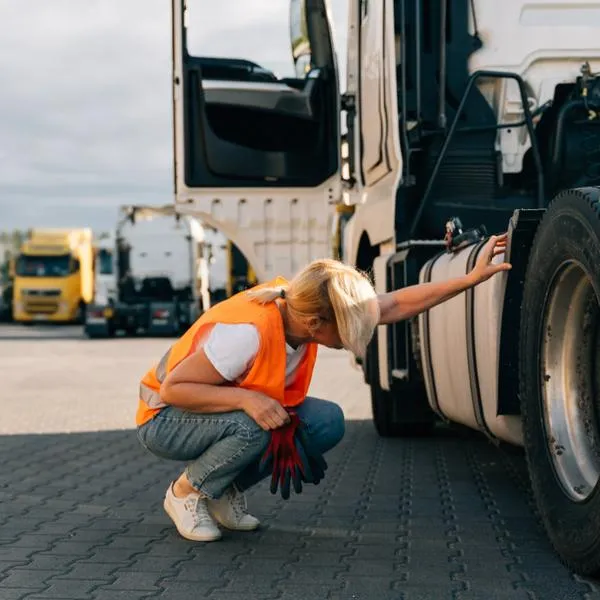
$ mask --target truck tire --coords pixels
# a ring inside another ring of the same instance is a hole
[[[84,335],[89,339],[99,339],[104,338],[109,336],[103,332],[99,332],[97,328],[84,327]]]
[[[598,303],[600,291],[600,190],[596,188],[581,188],[561,192],[550,205],[536,232],[527,269],[520,320],[519,377],[524,443],[534,499],[547,534],[558,555],[568,568],[584,576],[600,575],[600,312]]]
[[[102,339],[111,338],[115,336],[115,329],[112,323],[108,322],[105,326],[99,325],[84,325],[84,332],[85,336],[89,339]]]
[[[429,408],[424,388],[411,383],[397,382],[398,389],[392,392],[382,389],[379,382],[379,364],[377,348],[377,331],[376,331],[368,348],[365,368],[370,387],[373,418],[375,427],[379,435],[383,437],[405,437],[426,435],[431,432],[434,425],[434,415]],[[425,407],[424,411],[417,408]]]

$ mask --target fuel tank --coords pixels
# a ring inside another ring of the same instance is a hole
[[[520,416],[497,415],[498,397],[498,383],[501,372],[499,363],[500,327],[506,286],[507,272],[501,272],[472,289],[466,291],[420,315],[418,319],[421,361],[429,403],[434,411],[449,420],[483,432],[491,438],[499,439],[515,445],[523,446]],[[462,276],[471,271],[484,245],[482,241],[452,253],[444,252],[432,258],[422,267],[419,277],[420,283],[439,282]],[[494,263],[502,262],[503,254],[492,259]]]

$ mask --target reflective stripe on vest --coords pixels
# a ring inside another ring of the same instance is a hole
[[[167,373],[168,360],[171,353],[171,349],[169,349],[163,356],[157,366],[155,373],[158,380],[161,384],[166,377]]]
[[[162,408],[168,405],[162,401],[159,393],[142,382],[140,383],[139,394],[141,400],[142,400],[152,409]],[[155,372],[156,378],[161,385],[167,376],[167,370],[168,360],[171,352],[170,348],[163,356],[157,366]]]
[[[159,393],[145,385],[146,384],[140,383],[139,393],[140,399],[144,401],[150,409],[161,408],[168,405],[161,400]]]

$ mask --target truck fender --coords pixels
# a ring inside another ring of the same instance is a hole
[[[511,263],[512,267],[507,279],[501,319],[500,332],[499,362],[501,375],[498,379],[498,387],[497,394],[498,402],[497,415],[520,415],[519,386],[519,325],[525,276],[534,237],[546,209],[520,209],[514,211],[508,227],[509,238],[507,249],[506,260]]]

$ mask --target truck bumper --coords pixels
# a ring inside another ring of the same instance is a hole
[[[151,302],[148,306],[148,315],[147,334],[158,336],[165,335],[171,335],[179,331],[178,312],[176,303]]]

